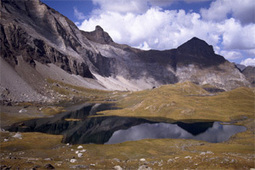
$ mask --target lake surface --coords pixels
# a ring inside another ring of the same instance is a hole
[[[93,143],[100,144],[110,144],[121,143],[127,141],[134,141],[144,139],[175,138],[173,139],[190,139],[201,140],[214,143],[226,141],[234,134],[245,131],[247,129],[243,126],[229,125],[224,125],[219,122],[201,122],[191,123],[177,122],[169,123],[143,119],[144,118],[126,117],[110,116],[90,117],[99,114],[100,111],[107,110],[117,109],[113,104],[84,104],[83,105],[75,106],[70,111],[59,114],[53,117],[34,119],[16,123],[5,129],[10,131],[29,132],[39,132],[51,134],[62,135],[64,136],[62,142],[66,143],[77,144]]]

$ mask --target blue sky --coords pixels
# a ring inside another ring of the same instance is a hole
[[[100,25],[106,32],[108,32],[115,42],[125,44],[146,50],[151,49],[156,49],[161,50],[175,48],[195,36],[204,40],[208,43],[214,46],[215,52],[223,56],[230,61],[247,65],[255,65],[255,0],[162,0],[41,0],[45,3],[69,18],[82,30],[89,31],[93,31],[96,25]]]

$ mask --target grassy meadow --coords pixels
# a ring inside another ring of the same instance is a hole
[[[36,168],[37,169],[45,169],[49,163],[57,169],[68,169],[72,168],[89,169],[117,169],[118,166],[124,169],[153,168],[151,169],[249,169],[255,167],[254,162],[255,142],[254,133],[255,99],[254,88],[241,87],[230,91],[212,94],[206,91],[201,87],[189,82],[185,82],[172,85],[166,85],[158,88],[136,92],[112,92],[92,90],[61,84],[52,88],[59,93],[64,95],[63,99],[67,98],[70,94],[76,97],[81,101],[98,102],[109,102],[114,103],[121,109],[101,112],[105,116],[111,115],[149,118],[156,118],[161,120],[204,121],[216,120],[244,126],[248,129],[245,132],[239,133],[231,137],[228,141],[220,143],[210,143],[202,141],[179,139],[146,139],[138,141],[133,141],[110,145],[86,144],[80,145],[86,150],[80,158],[76,152],[79,152],[78,145],[68,145],[60,142],[64,138],[60,135],[52,135],[40,133],[20,133],[22,138],[12,137],[17,133],[0,131],[1,166],[24,169]],[[19,121],[18,114],[20,115],[21,120],[30,119],[34,116],[32,114],[18,113],[13,110],[4,108],[1,114],[5,116],[2,121],[7,121],[15,117],[15,121]],[[30,110],[42,116],[49,116],[51,110],[55,114],[64,109],[58,106],[46,106],[39,110],[37,106],[31,105]],[[74,162],[70,161],[73,159],[77,160]],[[11,114],[10,112],[15,112],[15,114]]]

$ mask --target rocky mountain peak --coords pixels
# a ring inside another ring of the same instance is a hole
[[[96,32],[100,32],[102,35],[104,32],[104,31],[102,27],[98,25],[95,27],[95,30]]]
[[[245,68],[242,72],[250,83],[251,83],[252,86],[255,87],[255,67],[251,66],[249,66]]]
[[[113,43],[113,40],[112,39],[107,32],[104,31],[103,28],[97,25],[95,28],[95,31],[89,32],[83,32],[86,37],[90,40],[101,44],[108,44]]]
[[[196,37],[194,37],[188,41],[177,48],[177,49],[180,53],[187,54],[199,55],[206,56],[210,56],[214,55],[214,51],[212,46],[207,44],[205,41],[200,39]]]

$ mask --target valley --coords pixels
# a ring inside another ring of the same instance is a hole
[[[202,87],[188,82],[178,84],[162,86],[158,88],[137,92],[99,91],[95,90],[90,91],[81,89],[76,97],[80,96],[80,105],[85,102],[94,103],[109,103],[114,104],[118,107],[113,110],[109,110],[99,111],[96,117],[109,116],[126,116],[130,117],[143,118],[149,121],[155,120],[167,122],[171,120],[183,121],[189,123],[193,122],[212,121],[220,121],[235,125],[241,125],[247,128],[245,132],[238,133],[225,142],[217,143],[212,143],[198,140],[184,139],[145,139],[137,141],[129,141],[117,144],[70,144],[62,143],[63,135],[53,135],[35,132],[9,132],[1,131],[1,165],[11,166],[13,168],[44,168],[48,163],[58,169],[80,168],[95,169],[111,169],[117,166],[127,169],[135,169],[148,167],[155,169],[168,169],[169,167],[181,169],[194,168],[202,169],[206,168],[219,169],[229,168],[238,169],[250,169],[254,164],[254,89],[250,88],[239,88],[228,92],[212,93],[207,92]],[[78,105],[69,101],[62,101],[62,107],[54,105],[53,106],[23,103],[20,103],[16,106],[4,106],[1,113],[1,125],[9,126],[14,123],[39,118],[48,117],[53,114],[60,113],[77,108]],[[62,91],[60,86],[56,90],[63,94],[72,93],[71,87],[70,89]],[[71,121],[71,125],[80,119],[69,118],[64,121]],[[79,152],[83,149],[76,149],[81,146],[87,151]],[[82,153],[82,156],[78,157],[78,153]],[[73,89],[78,89],[78,87],[73,87]],[[71,163],[72,158],[75,162]],[[86,94],[83,97],[82,92]]]
[[[0,8],[1,16],[0,25],[0,43],[1,47],[0,60],[0,161],[1,169],[131,169],[247,169],[254,168],[255,138],[254,134],[255,106],[255,67],[239,65],[232,63],[214,51],[214,47],[205,41],[194,36],[173,49],[159,50],[144,50],[132,47],[128,45],[116,43],[104,29],[98,25],[94,31],[87,32],[79,29],[76,24],[60,13],[39,0],[27,1],[16,1],[0,0]]]

